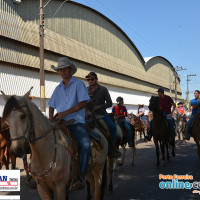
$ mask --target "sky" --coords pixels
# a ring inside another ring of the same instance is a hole
[[[187,70],[178,71],[181,81],[182,96],[185,98],[187,89],[187,75],[196,74],[196,76],[190,76],[189,86],[190,100],[194,97],[193,93],[195,89],[200,89],[200,79],[199,81],[200,73],[200,0],[122,0],[74,0],[74,1],[88,6],[100,12],[119,26],[128,36],[131,39],[142,55],[144,57],[161,56],[165,58],[175,67],[181,67]]]

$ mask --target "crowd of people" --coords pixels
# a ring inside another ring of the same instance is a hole
[[[49,119],[52,120],[54,116],[54,110],[57,109],[57,118],[66,120],[75,119],[73,124],[69,125],[69,129],[76,139],[78,143],[79,151],[79,158],[81,177],[78,177],[75,183],[74,187],[84,188],[84,179],[91,151],[90,140],[85,127],[84,128],[85,118],[85,109],[89,101],[94,103],[93,111],[98,118],[102,118],[104,125],[106,124],[110,132],[111,138],[108,142],[109,146],[109,155],[115,157],[121,156],[119,152],[115,150],[116,134],[116,127],[113,121],[109,117],[105,110],[113,105],[111,97],[107,88],[98,83],[98,77],[95,72],[91,72],[85,77],[88,83],[87,89],[85,85],[81,80],[76,79],[73,75],[77,72],[76,64],[66,57],[61,57],[58,61],[58,67],[52,66],[52,69],[58,72],[62,80],[58,86],[55,89],[49,101]],[[174,138],[175,135],[174,130],[173,114],[176,108],[176,106],[172,98],[165,94],[164,88],[159,88],[157,92],[159,97],[159,109],[162,111],[170,125],[170,139]],[[132,147],[133,145],[130,127],[128,121],[126,120],[127,114],[127,110],[125,106],[123,97],[119,97],[116,99],[117,105],[112,107],[112,112],[119,124],[123,124],[129,139],[129,147]],[[187,125],[187,130],[186,139],[190,139],[190,127],[193,120],[198,111],[200,104],[199,91],[195,90],[195,99],[190,102],[193,108],[188,122],[186,112],[182,102],[178,102],[177,112],[180,113]],[[144,105],[139,104],[136,116],[140,118],[144,122],[145,129],[147,125],[146,122]],[[152,137],[152,125],[153,121],[151,119],[149,131],[146,137],[146,139],[150,141]],[[151,115],[150,111],[148,114]]]

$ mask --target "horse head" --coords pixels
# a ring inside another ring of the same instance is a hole
[[[90,128],[94,129],[96,125],[95,122],[96,119],[95,114],[93,110],[95,105],[91,100],[87,105],[86,109],[85,110],[85,116],[86,122],[89,126]]]
[[[3,111],[2,122],[2,126],[3,126],[7,123],[9,126],[11,139],[10,137],[11,142],[11,147],[10,149],[13,155],[17,156],[15,157],[20,157],[24,156],[27,145],[31,137],[31,126],[32,116],[28,107],[28,102],[27,104],[29,93],[30,95],[30,90],[22,97],[12,96],[10,97],[6,96],[2,91],[2,93],[6,102],[6,104]]]
[[[157,96],[152,96],[149,101],[149,106],[148,107],[150,111],[157,112],[159,111],[159,104],[158,106],[159,102],[159,97]]]

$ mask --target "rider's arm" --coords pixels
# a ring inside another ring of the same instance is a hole
[[[109,93],[107,89],[107,88],[104,87],[103,90],[103,94],[101,95],[104,95],[105,99],[105,101],[106,103],[100,105],[101,108],[106,109],[110,107],[112,107],[112,101]]]
[[[193,106],[191,101],[191,104],[195,110],[196,109],[200,106],[200,101],[198,100],[199,101],[198,104],[194,105]]]
[[[49,109],[49,120],[52,120],[54,115],[54,108],[50,106]]]
[[[69,109],[68,109],[63,112],[58,113],[58,118],[61,119],[65,117],[65,116],[78,111],[86,107],[87,105],[87,100],[83,101],[77,104],[73,107]]]

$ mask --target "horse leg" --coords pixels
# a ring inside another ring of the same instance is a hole
[[[156,148],[157,162],[157,166],[158,168],[160,164],[159,151],[159,147],[158,140],[154,140],[154,141]]]
[[[130,149],[131,153],[131,165],[134,165],[134,159],[135,151],[135,147],[131,147]]]
[[[16,169],[16,157],[12,154],[10,150],[9,149],[9,154],[11,159],[12,169]]]
[[[101,200],[103,200],[104,194],[107,187],[107,158],[105,161],[102,177],[101,190]]]
[[[93,169],[94,178],[95,184],[94,196],[94,200],[99,200],[103,199],[101,197],[101,190],[102,176],[104,167],[104,163],[100,164],[96,164]]]
[[[0,169],[2,169],[4,156],[4,152],[2,147],[0,145]]]
[[[166,147],[167,157],[167,161],[169,161],[169,149],[168,140],[166,143]]]
[[[45,183],[41,182],[39,183],[41,184],[37,184],[37,188],[39,195],[41,199],[42,200],[50,200],[54,199],[54,194],[52,190],[47,187]],[[59,197],[59,192],[57,191],[58,196],[57,197],[58,200],[61,200],[60,195]],[[60,193],[65,194],[65,189],[64,191],[60,191]],[[64,199],[65,197],[61,199],[64,200]]]
[[[172,151],[172,156],[175,157],[175,139],[173,139],[172,143],[171,141]]]
[[[161,160],[162,164],[161,162],[162,166],[165,166],[165,146],[164,141],[160,141],[161,154],[161,158],[162,162]]]
[[[200,163],[200,145],[198,143],[197,147],[198,145],[198,151],[199,161],[199,165]]]
[[[124,144],[122,147],[122,156],[119,164],[121,167],[124,163],[125,154],[126,150]]]
[[[86,182],[87,188],[87,200],[91,200],[92,198],[92,197],[90,189],[90,184],[87,180]]]
[[[111,193],[113,190],[113,184],[112,180],[113,166],[113,158],[109,157],[108,156],[109,166],[108,170],[109,172],[109,187],[108,189]]]
[[[94,176],[91,170],[87,172],[85,176],[85,177],[87,181],[86,180],[87,186],[87,200],[89,200],[93,197],[91,195],[91,190],[89,189],[92,189],[93,193],[95,191],[95,187]]]
[[[7,171],[8,169],[9,171],[9,165],[10,157],[9,152],[7,147],[5,151],[6,152],[7,150],[7,157],[5,163]]]

